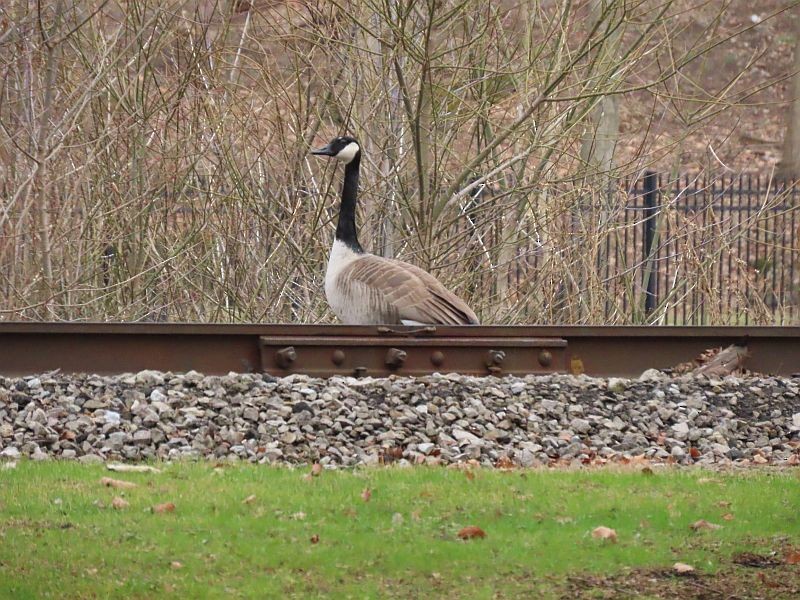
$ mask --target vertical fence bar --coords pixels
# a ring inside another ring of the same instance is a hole
[[[795,286],[795,268],[794,270],[795,259],[800,251],[800,231],[796,228],[795,221],[795,215],[798,209],[798,185],[796,181],[792,183],[791,195],[787,200],[791,212],[790,217],[790,240],[789,280],[788,290],[790,306],[789,315],[790,319],[793,319],[800,305],[800,285]]]
[[[652,254],[656,231],[656,215],[658,211],[658,174],[654,171],[646,171],[644,178],[644,215],[643,224],[644,228],[643,237],[643,255],[645,280],[643,284],[645,291],[645,314],[650,315],[657,305],[656,290],[656,277],[654,273],[656,265]]]

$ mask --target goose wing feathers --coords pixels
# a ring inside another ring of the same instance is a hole
[[[478,324],[478,320],[474,312],[459,298],[443,286],[434,276],[415,266],[402,261],[370,255],[365,255],[354,261],[339,274],[339,284],[352,290],[355,287],[366,290],[364,301],[369,302],[373,311],[380,314],[385,323],[411,321],[423,324],[458,325]]]

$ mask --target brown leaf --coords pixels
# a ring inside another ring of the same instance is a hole
[[[698,448],[694,447],[691,447],[689,451],[691,458],[696,459],[700,457],[701,453]]]
[[[717,506],[721,508],[730,508],[732,502],[728,501],[721,500],[716,503]]]
[[[466,478],[471,481],[474,480],[475,476],[474,472],[470,470],[466,470],[465,473]]]
[[[421,519],[421,511],[419,510],[415,510],[410,513],[410,515],[413,521],[419,522]]]
[[[369,502],[371,498],[372,493],[369,487],[367,487],[363,489],[361,493],[361,497],[364,502]]]
[[[128,489],[138,487],[135,483],[127,481],[114,479],[107,477],[103,477],[100,481],[103,486],[110,487],[120,489]]]
[[[496,467],[500,469],[513,469],[515,466],[513,462],[507,455],[502,455],[496,462]]]
[[[722,526],[717,524],[711,523],[704,519],[699,519],[701,520],[696,521],[689,526],[693,531],[708,530],[716,530],[721,528]]]
[[[311,474],[313,477],[317,477],[321,475],[323,471],[323,466],[319,463],[314,463],[312,466],[311,470]]]
[[[183,565],[181,562],[177,561],[171,561],[170,566],[173,569],[178,570],[176,569],[180,569],[184,566]]]
[[[592,537],[596,539],[607,540],[611,541],[613,543],[617,543],[617,534],[615,530],[604,526],[597,526],[591,533]]]
[[[174,512],[176,507],[174,503],[170,502],[165,502],[167,503],[158,504],[152,507],[152,512],[157,513],[169,513]]]
[[[256,499],[257,498],[255,494],[252,494],[244,499],[241,504],[249,504],[253,503]]]
[[[129,502],[118,496],[113,498],[111,505],[114,509],[120,510],[129,507]]]
[[[486,533],[482,529],[476,526],[468,526],[463,528],[459,531],[457,535],[460,539],[464,540],[468,540],[476,538],[486,538]]]
[[[318,534],[315,534],[311,536],[310,541],[312,544],[316,544],[319,542],[320,538]]]
[[[695,569],[693,566],[680,562],[676,562],[673,566],[673,570],[676,574],[681,575],[686,575],[692,573],[694,573]]]
[[[730,521],[734,520],[734,515],[731,513],[727,513],[722,516],[722,519],[726,521]]]
[[[654,475],[654,472],[651,467],[647,466],[643,468],[641,472],[645,475],[650,476]]]
[[[763,572],[758,572],[758,578],[764,586],[771,588],[777,588],[781,587],[780,584],[768,579]]]
[[[795,565],[800,563],[800,550],[791,548],[786,551],[785,556],[785,560],[786,564]]]

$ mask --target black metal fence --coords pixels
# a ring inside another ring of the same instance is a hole
[[[800,236],[799,192],[797,185],[757,175],[725,176],[684,176],[672,179],[649,171],[645,176],[628,187],[629,201],[625,209],[624,222],[635,227],[623,227],[625,242],[640,252],[640,289],[647,322],[695,325],[714,323],[747,324],[752,322],[781,324],[796,323],[800,314]]]
[[[509,291],[501,290],[497,298],[511,307],[509,313],[520,321],[534,323],[703,325],[800,324],[800,187],[759,175],[685,175],[675,177],[649,172],[637,180],[620,181],[605,199],[568,190],[558,193],[534,217],[515,225],[520,233],[509,273]]]

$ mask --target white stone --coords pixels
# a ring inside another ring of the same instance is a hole
[[[0,453],[0,458],[15,459],[20,458],[20,451],[15,447],[11,446],[3,449]]]

